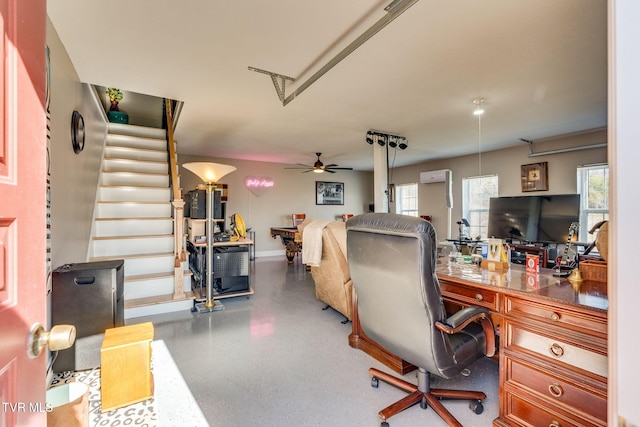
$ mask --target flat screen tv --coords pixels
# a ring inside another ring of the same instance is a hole
[[[566,243],[571,223],[579,221],[580,209],[580,194],[566,194],[564,195],[529,196],[499,197],[490,199],[488,231],[488,236],[493,237],[524,242],[547,243]]]

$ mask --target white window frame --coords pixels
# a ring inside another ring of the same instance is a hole
[[[584,242],[590,242],[594,240],[595,236],[588,233],[594,224],[600,221],[609,219],[609,191],[610,185],[609,176],[609,166],[605,164],[602,165],[585,166],[577,168],[577,188],[581,198],[580,219],[579,217],[580,225],[579,241]],[[605,181],[604,184],[604,195],[603,206],[595,208],[589,206],[589,175],[603,173]],[[591,215],[591,220],[588,219]]]
[[[395,184],[395,197],[396,201],[395,212],[399,214],[414,216],[418,216],[418,183],[409,183],[407,184]]]
[[[498,191],[499,181],[498,175],[484,175],[482,176],[467,177],[462,179],[462,218],[466,219],[470,225],[466,231],[469,235],[465,235],[465,230],[463,229],[463,237],[467,237],[475,239],[478,235],[483,239],[487,239],[488,227],[489,201],[491,197],[498,197],[499,193]],[[469,194],[471,186],[479,181],[483,190],[481,206],[471,206],[471,195]],[[487,184],[495,179],[495,192],[490,192]]]

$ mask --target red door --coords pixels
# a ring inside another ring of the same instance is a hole
[[[46,0],[0,0],[0,33],[2,37],[0,44],[0,55],[2,62],[0,69],[0,426],[45,426],[46,359],[43,355],[32,359],[26,354],[29,330],[36,323],[46,324],[46,165],[45,66]]]

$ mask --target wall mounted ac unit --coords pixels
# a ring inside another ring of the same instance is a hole
[[[448,173],[452,172],[448,169],[441,169],[443,170],[438,170],[423,172],[420,173],[420,182],[424,184],[436,183],[443,182],[447,181]]]

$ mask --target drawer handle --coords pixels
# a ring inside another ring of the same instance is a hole
[[[554,420],[555,421],[552,421],[549,425],[549,427],[561,427],[560,423],[559,422]]]
[[[560,319],[560,315],[558,313],[554,312],[550,315],[551,320],[555,321],[559,321]]]
[[[563,388],[557,383],[551,383],[548,388],[549,392],[552,396],[556,398],[560,398],[563,394]]]
[[[477,295],[476,293],[475,299],[478,301],[483,301],[483,299],[484,299],[482,294],[478,293]]]
[[[549,350],[551,353],[553,355],[557,357],[562,357],[564,354],[564,350],[559,344],[555,343],[554,344],[553,343],[549,349]]]

